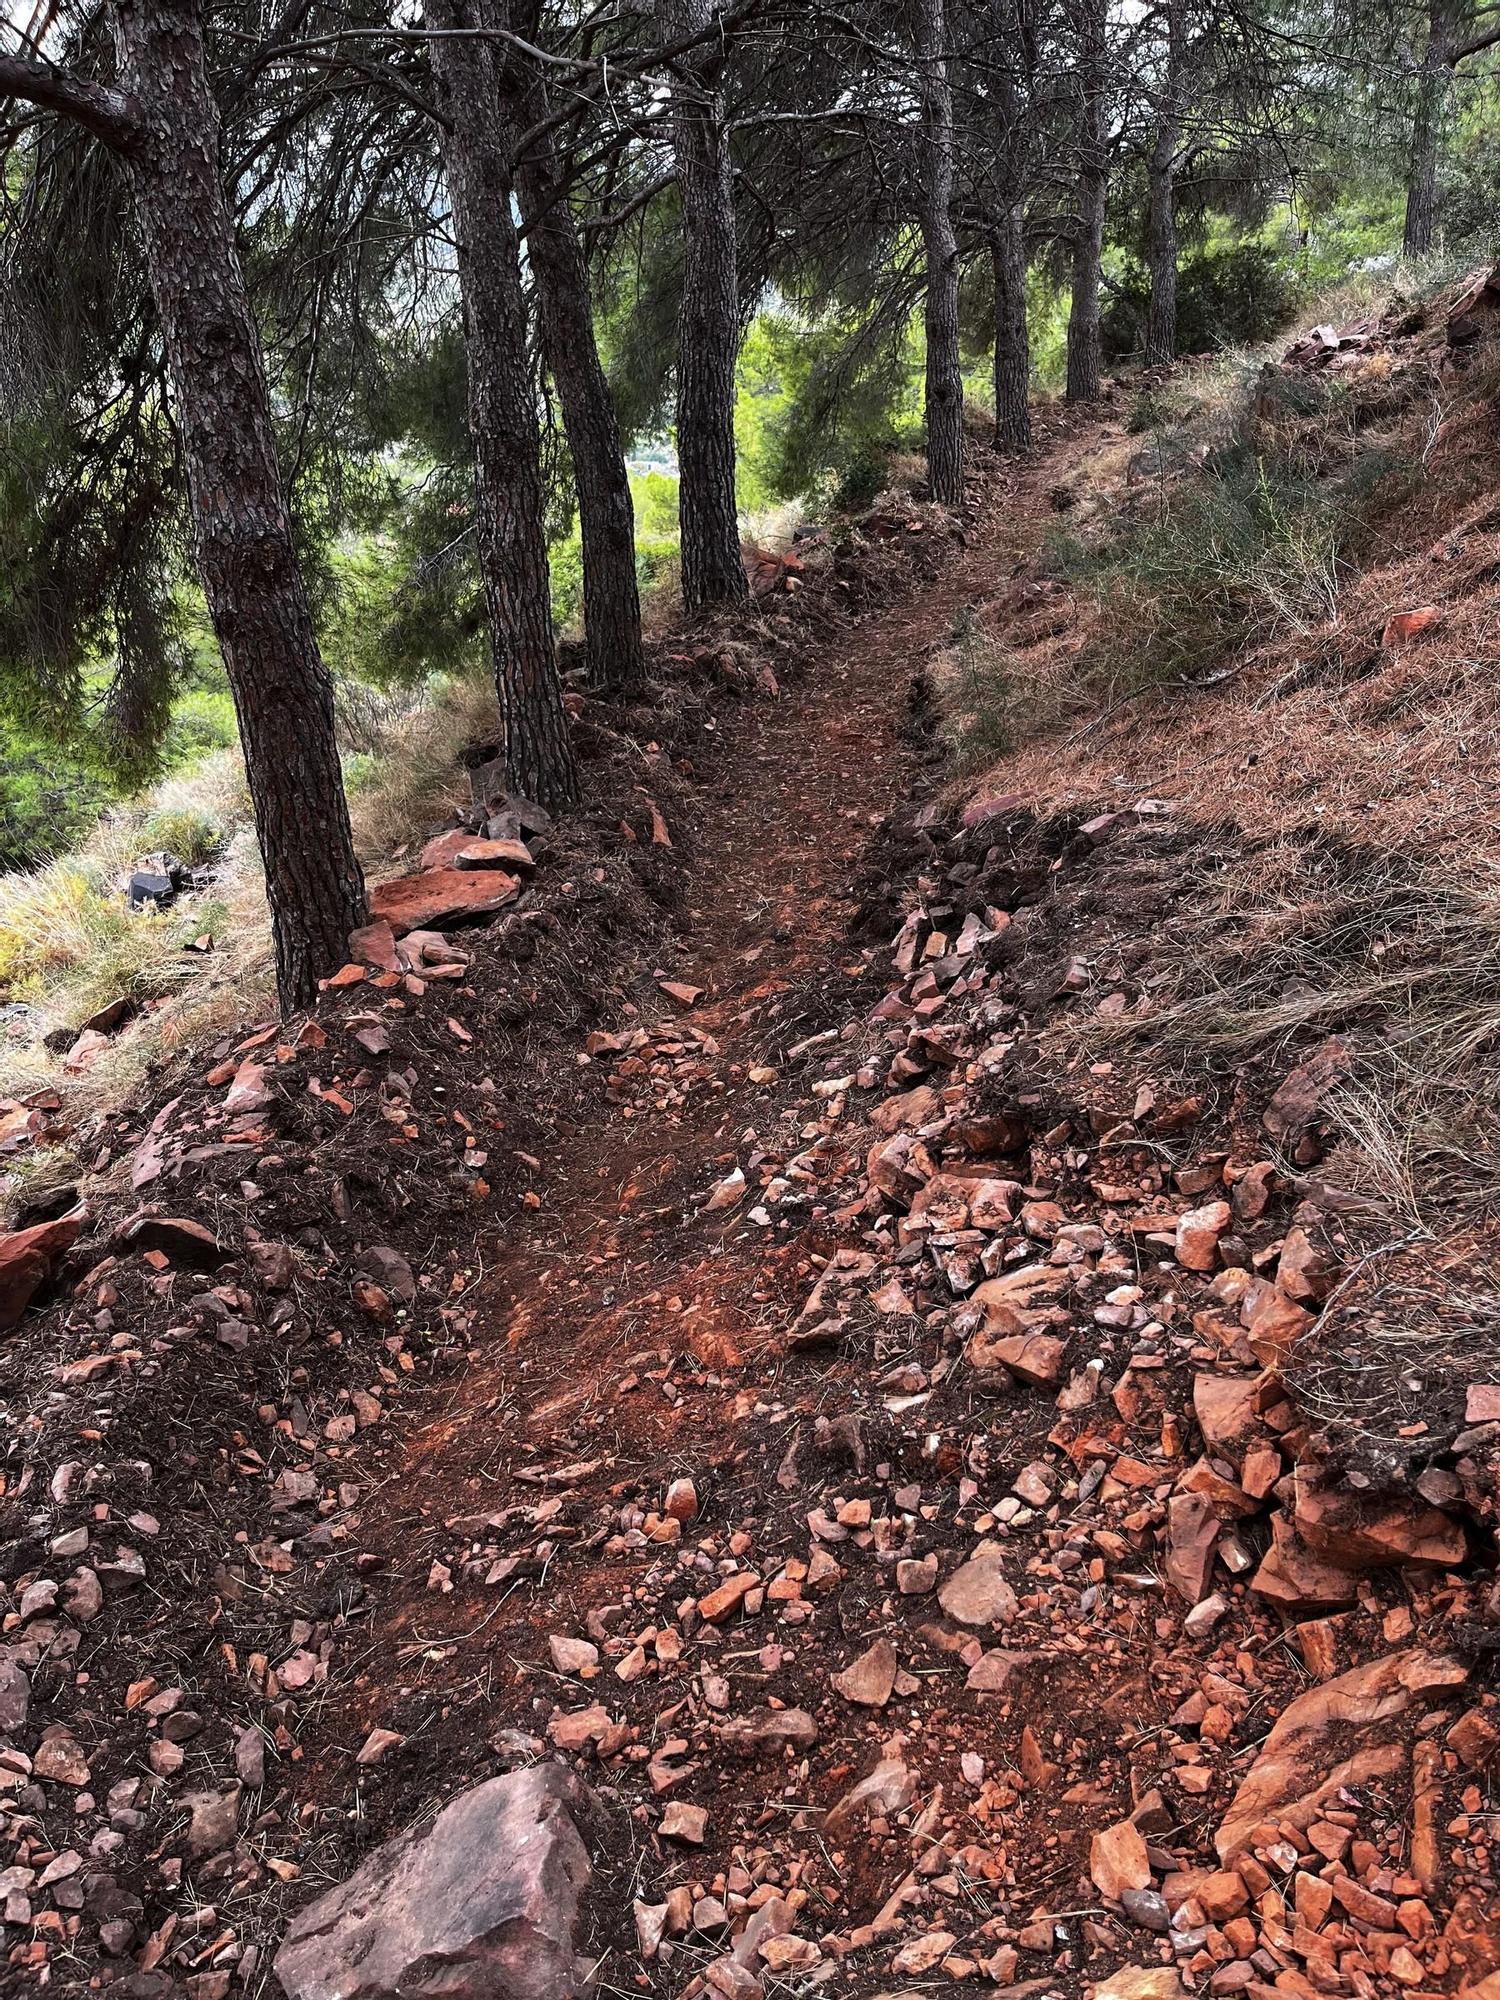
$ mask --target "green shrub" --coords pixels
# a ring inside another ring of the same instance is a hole
[[[189,866],[200,866],[215,856],[224,845],[229,830],[217,816],[193,806],[161,807],[142,822],[139,838],[142,853],[167,851]]]
[[[1157,512],[1114,537],[1101,548],[1054,537],[1054,565],[1090,584],[1101,603],[1110,673],[1135,685],[1198,674],[1280,631],[1310,632],[1334,614],[1343,571],[1366,531],[1373,492],[1393,467],[1381,450],[1348,455],[1339,476],[1318,475],[1316,451],[1306,438],[1268,442],[1250,424],[1209,455],[1200,470],[1167,488]]]
[[[1177,347],[1180,354],[1200,353],[1263,343],[1291,321],[1297,310],[1302,292],[1291,259],[1265,244],[1254,240],[1207,248],[1183,259],[1178,274],[1177,311]],[[1112,362],[1140,351],[1150,294],[1149,273],[1133,259],[1112,287],[1100,324],[1104,358]]]

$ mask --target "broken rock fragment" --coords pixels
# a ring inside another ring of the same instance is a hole
[[[59,1261],[78,1237],[87,1213],[81,1206],[64,1216],[23,1230],[0,1234],[0,1331],[15,1325],[37,1292],[50,1279]]]
[[[472,871],[443,867],[381,883],[369,892],[372,917],[388,925],[397,939],[414,930],[441,928],[494,914],[515,898],[521,888],[516,878],[499,869],[487,868]]]
[[[1168,1502],[1168,1547],[1165,1565],[1168,1580],[1189,1605],[1196,1605],[1207,1596],[1219,1534],[1219,1523],[1211,1501],[1206,1495],[1195,1492],[1178,1492]]]
[[[1217,1263],[1219,1239],[1229,1227],[1232,1213],[1229,1204],[1221,1199],[1185,1213],[1178,1221],[1175,1234],[1175,1251],[1178,1262],[1188,1269],[1204,1272],[1212,1271]]]
[[[776,1709],[763,1707],[726,1720],[720,1727],[720,1742],[726,1749],[745,1755],[767,1754],[780,1755],[785,1748],[808,1749],[817,1741],[818,1731],[814,1718],[802,1708]]]
[[[890,1640],[882,1638],[876,1641],[844,1670],[832,1676],[832,1685],[846,1699],[862,1706],[881,1707],[891,1698],[897,1671],[897,1658]]]
[[[1301,1541],[1316,1554],[1344,1568],[1362,1572],[1389,1565],[1452,1568],[1462,1563],[1466,1554],[1465,1536],[1457,1521],[1437,1508],[1424,1505],[1401,1493],[1370,1497],[1316,1482],[1316,1467],[1298,1466],[1295,1476],[1292,1522]]]
[[[1467,1679],[1466,1669],[1456,1661],[1415,1648],[1363,1664],[1307,1690],[1290,1703],[1270,1732],[1215,1835],[1215,1849],[1226,1864],[1250,1845],[1258,1827],[1272,1821],[1301,1830],[1318,1818],[1324,1801],[1340,1790],[1392,1776],[1406,1760],[1406,1747],[1386,1723]]]
[[[1145,1890],[1151,1886],[1151,1870],[1145,1841],[1139,1830],[1128,1818],[1093,1834],[1089,1864],[1091,1878],[1102,1896],[1111,1901],[1119,1902],[1127,1892]]]
[[[548,1763],[506,1774],[457,1795],[431,1823],[386,1842],[344,1883],[305,1908],[295,1919],[274,1963],[289,2000],[475,2000],[568,2000],[584,1988],[588,1969],[578,1950],[583,1904],[592,1873],[578,1824],[588,1813],[589,1795],[581,1780],[560,1765]]]
[[[209,1229],[190,1218],[164,1216],[142,1211],[121,1224],[114,1238],[119,1248],[130,1251],[158,1252],[176,1266],[212,1271],[225,1261],[227,1255]]]
[[[939,1592],[939,1603],[946,1614],[961,1624],[977,1628],[1011,1622],[1017,1614],[1018,1602],[1014,1591],[1004,1576],[1001,1556],[982,1553],[964,1564],[948,1579]]]

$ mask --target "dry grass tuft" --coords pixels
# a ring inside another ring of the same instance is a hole
[[[54,1089],[74,1115],[124,1102],[155,1065],[269,1011],[274,989],[274,969],[263,882],[240,762],[227,752],[103,819],[84,847],[29,874],[0,875],[0,998],[23,1001],[33,1012],[21,1032],[0,1040],[0,1095],[19,1097]],[[396,852],[469,795],[460,753],[495,728],[493,691],[476,682],[453,682],[419,705],[394,708],[380,720],[373,747],[350,758],[346,773],[357,848],[372,878],[388,871]],[[141,856],[163,846],[192,861],[213,858],[217,876],[210,892],[184,898],[160,915],[128,913],[122,884]],[[79,1075],[43,1043],[51,1030],[71,1028],[123,993],[142,1003],[143,1012]],[[186,949],[206,933],[214,943],[209,952]],[[28,1171],[48,1171],[43,1156]]]
[[[1441,300],[1424,310],[1413,286],[1411,330],[1344,365],[1334,383],[1228,365],[1157,388],[1150,424],[1110,439],[1073,483],[1088,496],[1081,562],[1036,566],[986,613],[986,638],[1006,664],[1009,723],[1019,744],[984,781],[1047,814],[1169,799],[1182,826],[1202,830],[1140,972],[1144,998],[1134,1015],[1079,1025],[1085,1055],[1136,1040],[1176,1071],[1248,1072],[1252,1101],[1331,1033],[1346,1042],[1348,1070],[1325,1106],[1341,1138],[1316,1178],[1355,1199],[1346,1221],[1353,1269],[1297,1382],[1311,1412],[1375,1457],[1427,1451],[1441,1427],[1461,1421],[1463,1385],[1500,1367],[1500,479],[1500,351],[1456,375],[1444,363]],[[1308,506],[1294,520],[1269,507],[1239,548],[1221,538],[1225,453],[1248,450],[1301,480]],[[1440,619],[1402,647],[1381,642],[1392,614],[1432,604]],[[1136,548],[1164,529],[1144,566],[1117,560],[1122,519]],[[1326,302],[1316,318],[1347,324],[1350,302]],[[1431,1418],[1426,1444],[1403,1442],[1400,1429]],[[1357,309],[1378,303],[1362,285]]]

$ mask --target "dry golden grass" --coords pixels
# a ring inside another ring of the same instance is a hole
[[[1016,709],[1030,737],[1005,764],[1003,784],[1052,809],[1149,793],[1176,800],[1185,811],[1218,819],[1229,809],[1247,832],[1263,837],[1312,823],[1351,840],[1405,848],[1476,880],[1500,859],[1500,672],[1500,505],[1492,486],[1500,438],[1492,370],[1442,385],[1442,407],[1435,413],[1424,386],[1375,440],[1409,469],[1394,506],[1376,514],[1363,566],[1344,565],[1334,586],[1315,578],[1309,602],[1325,597],[1322,617],[1285,606],[1266,619],[1270,632],[1239,657],[1215,662],[1206,689],[1140,686],[1111,620],[1120,613],[1078,582],[1053,582],[1029,602],[1001,599],[990,622],[994,644],[1006,647]],[[1096,490],[1096,510],[1118,516],[1131,504],[1132,472],[1120,438],[1108,434],[1074,476]],[[1442,622],[1398,651],[1382,650],[1380,635],[1393,612],[1431,603],[1442,608]],[[1174,392],[1190,402],[1207,380],[1212,430],[1233,371],[1227,366]],[[1378,381],[1390,372],[1390,357],[1376,354],[1365,367]]]
[[[128,1099],[155,1065],[270,1011],[274,993],[274,969],[263,881],[239,759],[228,752],[105,817],[82,849],[29,874],[0,875],[0,998],[22,999],[37,1012],[24,1037],[0,1038],[0,1096],[22,1097],[54,1089],[71,1112],[110,1107]],[[357,759],[351,770],[350,806],[357,848],[372,880],[392,871],[404,846],[469,796],[459,753],[495,728],[494,692],[478,682],[454,682],[387,723],[378,752]],[[157,915],[127,913],[122,883],[142,853],[196,827],[211,829],[216,846],[214,887]],[[143,1003],[143,1012],[79,1075],[41,1039],[51,1030],[73,1027],[122,993]],[[185,949],[206,932],[214,943],[209,952]]]
[[[1500,625],[1499,362],[1455,378],[1434,368],[1441,335],[1366,356],[1349,372],[1362,432],[1403,462],[1403,473],[1380,488],[1359,559],[1341,562],[1320,616],[1282,607],[1191,686],[1144,683],[1120,638],[1120,605],[1076,582],[1013,589],[986,620],[1025,739],[987,775],[990,789],[1021,794],[1041,813],[1170,800],[1181,823],[1201,825],[1213,868],[1185,866],[1178,905],[1155,940],[1150,1013],[1088,1029],[1090,1038],[1134,1035],[1171,1060],[1253,1058],[1288,1067],[1313,1036],[1346,1034],[1355,1058],[1332,1107],[1346,1139],[1331,1171],[1436,1241],[1473,1228],[1500,1203]],[[1130,505],[1131,468],[1114,437],[1078,473],[1101,519]],[[1237,414],[1220,370],[1208,382],[1209,408],[1196,406],[1198,383],[1172,384],[1184,421],[1224,432]],[[1440,621],[1402,647],[1381,644],[1390,615],[1431,604]],[[1315,464],[1341,446],[1311,426],[1299,441]]]

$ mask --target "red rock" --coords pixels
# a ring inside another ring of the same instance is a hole
[[[1277,1286],[1282,1293],[1297,1301],[1320,1301],[1326,1298],[1336,1283],[1342,1267],[1338,1256],[1311,1236],[1307,1227],[1297,1225],[1287,1232],[1277,1268]]]
[[[1272,1544],[1252,1579],[1250,1588],[1287,1611],[1301,1613],[1340,1609],[1354,1603],[1358,1594],[1357,1574],[1316,1554],[1302,1543],[1285,1514],[1277,1513],[1271,1518]]]
[[[1000,1693],[1006,1690],[1017,1672],[1036,1656],[1032,1652],[993,1648],[985,1651],[969,1671],[965,1684],[968,1691],[986,1693]]]
[[[1065,1338],[1037,1333],[1025,1333],[994,1338],[982,1329],[972,1337],[967,1351],[969,1361],[978,1373],[992,1375],[1004,1371],[1020,1381],[1037,1387],[1056,1389],[1062,1380],[1068,1343]]]
[[[1468,1676],[1460,1664],[1417,1648],[1375,1659],[1303,1692],[1287,1707],[1266,1738],[1213,1840],[1220,1860],[1227,1863],[1252,1844],[1258,1828],[1270,1821],[1301,1831],[1320,1816],[1320,1807],[1343,1787],[1355,1787],[1394,1773],[1406,1764],[1407,1752],[1400,1732],[1382,1727],[1434,1691],[1461,1684]]]
[[[1219,1522],[1209,1498],[1201,1493],[1183,1492],[1172,1495],[1168,1503],[1167,1553],[1164,1565],[1168,1582],[1189,1605],[1195,1605],[1207,1595],[1219,1533]]]
[[[1216,1265],[1219,1239],[1229,1226],[1232,1212],[1228,1201],[1218,1200],[1187,1212],[1179,1218],[1176,1228],[1175,1252],[1178,1262],[1188,1269],[1199,1271],[1212,1271]]]
[[[1465,1422],[1469,1427],[1492,1422],[1500,1422],[1500,1385],[1480,1384],[1471,1384],[1467,1388],[1465,1406]]]
[[[1022,1330],[1027,1322],[1019,1315],[1068,1283],[1067,1270],[1049,1265],[1031,1263],[979,1284],[971,1296],[971,1302],[982,1310],[989,1328],[998,1333],[1012,1333]]]
[[[1219,1520],[1228,1520],[1248,1517],[1258,1511],[1257,1503],[1243,1486],[1220,1473],[1208,1459],[1200,1458],[1183,1473],[1178,1482],[1179,1492],[1199,1495],[1206,1500]]]
[[[1249,1318],[1247,1338],[1251,1351],[1266,1367],[1278,1367],[1286,1361],[1313,1322],[1313,1315],[1274,1286],[1266,1286],[1257,1296]]]
[[[939,1602],[946,1615],[971,1628],[1011,1622],[1017,1614],[1018,1602],[1014,1591],[1005,1577],[1002,1557],[988,1553],[975,1556],[953,1573],[939,1591]]]
[[[420,850],[419,865],[423,871],[453,868],[456,864],[456,857],[461,850],[475,840],[475,833],[461,827],[448,830],[429,839]]]
[[[239,1064],[223,1103],[224,1110],[232,1114],[248,1112],[263,1108],[269,1102],[270,1092],[267,1082],[267,1066],[247,1058]]]
[[[1457,1522],[1446,1513],[1402,1495],[1386,1495],[1377,1499],[1316,1484],[1316,1467],[1305,1465],[1296,1468],[1292,1520],[1297,1534],[1307,1548],[1343,1568],[1363,1572],[1390,1565],[1452,1569],[1462,1563],[1467,1552],[1465,1535]]]
[[[813,1716],[802,1708],[773,1709],[764,1706],[727,1720],[720,1726],[719,1739],[724,1748],[745,1755],[765,1753],[778,1756],[788,1747],[800,1750],[811,1748],[818,1739],[818,1728]]]
[[[919,1085],[911,1089],[891,1096],[873,1107],[869,1115],[869,1122],[876,1131],[886,1134],[912,1129],[931,1122],[940,1114],[943,1105],[940,1093],[931,1085]]]
[[[1264,1500],[1282,1475],[1283,1465],[1279,1450],[1267,1443],[1256,1443],[1245,1452],[1240,1474],[1242,1489],[1252,1500],[1259,1501]]]
[[[395,938],[414,930],[439,927],[493,914],[515,898],[520,886],[515,878],[497,870],[469,872],[444,868],[392,879],[375,887],[370,894],[371,915],[389,925]]]
[[[163,1254],[171,1263],[182,1267],[213,1270],[226,1261],[227,1254],[220,1246],[210,1230],[189,1218],[163,1216],[142,1212],[127,1220],[116,1230],[114,1240],[120,1249]]]
[[[687,983],[664,979],[659,979],[657,983],[660,990],[684,1008],[692,1008],[703,996],[703,989]]]
[[[0,1234],[0,1331],[14,1326],[38,1291],[50,1279],[61,1257],[74,1244],[88,1215],[82,1205],[64,1216],[20,1231]]]
[[[1272,1184],[1277,1176],[1274,1162],[1268,1160],[1256,1163],[1247,1168],[1235,1184],[1231,1200],[1235,1215],[1242,1221],[1255,1220],[1263,1213],[1269,1202]]]
[[[1476,1707],[1466,1712],[1448,1731],[1446,1741],[1467,1768],[1478,1771],[1500,1764],[1500,1716],[1492,1718]]]
[[[594,1806],[580,1778],[557,1762],[543,1762],[461,1791],[436,1814],[376,1848],[347,1879],[297,1912],[275,1957],[275,1973],[289,2000],[328,2000],[328,1996],[399,1994],[418,2000],[462,1992],[532,2000],[585,1990],[592,1967],[580,1951],[592,1867],[578,1825],[588,1825]]]
[[[1440,607],[1429,605],[1391,615],[1384,628],[1381,643],[1384,650],[1399,651],[1413,639],[1438,624],[1443,615]]]
[[[453,865],[465,870],[503,868],[523,873],[531,871],[535,865],[531,852],[524,842],[516,839],[471,839],[455,853]]]
[[[384,922],[375,922],[356,929],[349,934],[348,945],[351,960],[385,972],[398,972],[401,968],[395,949],[394,933],[390,925]]]
[[[698,1610],[701,1616],[710,1623],[719,1623],[741,1605],[747,1594],[759,1584],[760,1578],[752,1571],[744,1571],[733,1575],[698,1601]]]
[[[882,1708],[889,1699],[894,1687],[898,1664],[894,1649],[887,1638],[877,1640],[844,1670],[831,1676],[832,1685],[845,1699],[859,1705]]]
[[[1334,1879],[1332,1886],[1335,1900],[1357,1921],[1375,1929],[1389,1932],[1395,1929],[1397,1920],[1396,1906],[1390,1901],[1375,1894],[1347,1876],[1341,1876]]]
[[[80,1074],[89,1068],[109,1045],[110,1036],[97,1030],[83,1030],[73,1043],[64,1060],[63,1067],[72,1074]]]
[[[971,829],[981,825],[992,819],[1014,812],[1025,803],[1019,794],[1005,794],[978,798],[972,801],[963,809],[962,822],[965,828]]]
[[[1206,1446],[1217,1452],[1239,1444],[1259,1428],[1259,1385],[1253,1378],[1224,1376],[1200,1373],[1193,1379],[1193,1402],[1195,1415]]]
[[[1151,1885],[1151,1869],[1144,1838],[1131,1820],[1125,1819],[1094,1834],[1091,1841],[1089,1861],[1090,1877],[1102,1896],[1117,1903],[1127,1890],[1143,1890]]]
[[[693,1845],[702,1845],[706,1835],[707,1809],[680,1802],[672,1802],[665,1808],[658,1830],[662,1836],[681,1840]]]

